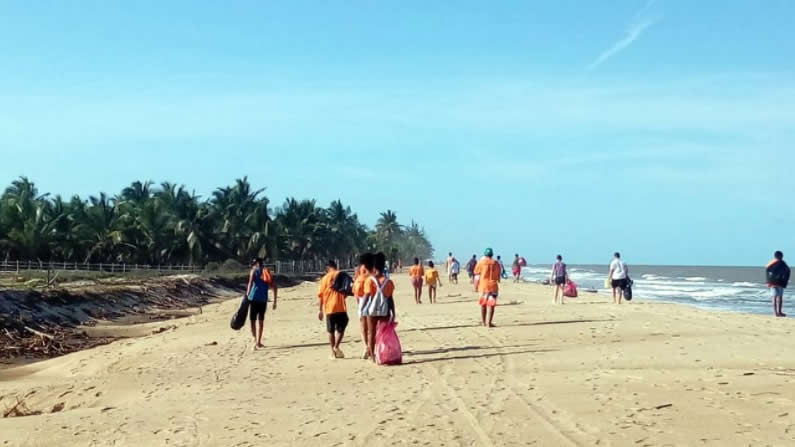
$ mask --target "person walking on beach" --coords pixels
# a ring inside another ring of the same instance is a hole
[[[515,253],[515,258],[512,264],[512,273],[514,280],[513,282],[515,283],[519,282],[521,275],[521,269],[522,267],[519,255]]]
[[[784,289],[787,288],[791,271],[787,264],[783,259],[783,253],[777,250],[774,255],[774,259],[766,266],[766,278],[769,289],[770,288],[773,301],[774,313],[775,317],[787,317],[782,311]]]
[[[561,255],[557,255],[556,260],[552,267],[550,278],[550,284],[555,286],[554,304],[558,304],[558,295],[560,295],[560,300],[561,304],[565,304],[564,299],[564,289],[568,279],[567,267]]]
[[[357,313],[360,323],[360,330],[362,339],[363,351],[362,358],[365,359],[369,358],[368,343],[367,319],[363,312],[365,302],[365,285],[371,276],[373,267],[373,253],[365,253],[360,256],[359,263],[353,285],[353,294],[357,301]]]
[[[476,255],[473,254],[472,258],[470,260],[467,264],[466,267],[469,279],[470,279],[470,283],[474,283],[474,279],[475,275],[474,271],[478,261],[477,260]]]
[[[319,303],[318,319],[321,321],[325,318],[331,352],[331,358],[335,359],[344,358],[344,354],[340,348],[345,330],[349,322],[349,318],[347,312],[346,302],[344,294],[334,289],[333,286],[339,272],[335,261],[329,260],[326,265],[326,273],[320,281],[318,293]]]
[[[493,258],[493,249],[487,248],[484,253],[484,257],[478,262],[473,273],[480,276],[480,280],[478,289],[479,297],[479,304],[481,308],[481,325],[491,328],[495,327],[493,323],[493,319],[498,296],[500,279],[501,277],[499,264]]]
[[[451,274],[453,260],[455,259],[452,252],[448,252],[448,257],[446,261],[446,272],[448,276],[448,281],[452,280],[451,279]]]
[[[424,271],[422,266],[418,258],[414,258],[414,264],[409,270],[409,274],[414,291],[414,298],[416,304],[421,304]]]
[[[442,287],[442,285],[438,271],[434,267],[433,261],[428,261],[428,269],[426,269],[424,274],[426,285],[427,283],[429,294],[429,300],[431,304],[435,304],[437,301],[437,283],[438,287]]]
[[[620,252],[615,252],[613,260],[610,265],[608,278],[611,282],[613,294],[613,303],[622,304],[624,290],[628,284],[629,269],[626,264],[621,258]]]
[[[458,276],[460,272],[460,265],[459,261],[455,258],[453,258],[451,266],[449,282],[451,283],[458,284]]]
[[[368,351],[370,359],[376,363],[375,351],[376,333],[378,323],[382,322],[393,321],[396,319],[396,311],[393,298],[395,287],[393,281],[387,278],[385,274],[385,257],[383,253],[374,254],[374,262],[373,275],[365,282],[365,297],[370,308],[367,315],[368,337]],[[382,299],[386,301],[387,305],[385,309],[377,305]]]
[[[254,340],[253,349],[263,348],[262,339],[264,328],[264,322],[268,301],[268,290],[270,286],[273,290],[273,311],[277,309],[278,290],[271,274],[265,266],[263,258],[257,258],[252,261],[246,294],[250,302],[249,309],[249,314],[252,336]]]
[[[501,278],[503,279],[507,279],[508,277],[503,261],[501,260],[501,256],[497,255],[497,260],[501,270]]]

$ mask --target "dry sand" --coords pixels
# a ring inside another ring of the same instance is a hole
[[[399,274],[397,302],[405,366],[377,367],[359,359],[358,322],[352,321],[344,349],[350,358],[330,361],[323,324],[317,321],[314,283],[283,290],[278,310],[267,313],[266,350],[252,352],[248,330],[234,333],[227,325],[238,300],[207,306],[203,314],[161,324],[167,331],[0,372],[0,411],[10,407],[19,398],[40,415],[0,419],[0,446],[173,446],[337,445],[478,446],[518,445],[685,446],[795,445],[795,320],[702,311],[680,305],[642,302],[615,307],[604,297],[587,294],[563,306],[552,306],[548,287],[504,284],[494,330],[478,327],[478,309],[468,284],[441,288],[439,305],[413,305],[408,277]]]

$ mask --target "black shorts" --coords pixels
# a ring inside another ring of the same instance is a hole
[[[612,286],[615,290],[617,288],[622,289],[626,288],[627,284],[627,279],[617,279],[619,280],[614,279],[613,281],[612,279]]]
[[[346,312],[342,312],[338,313],[334,313],[326,315],[327,332],[332,333],[337,332],[342,334],[345,330],[349,322],[349,318]]]
[[[555,280],[555,284],[558,285],[565,285],[566,281],[566,278],[564,277],[556,277]]]
[[[249,312],[250,320],[253,321],[257,320],[262,321],[264,320],[267,309],[267,302],[255,301],[250,301],[249,306]]]

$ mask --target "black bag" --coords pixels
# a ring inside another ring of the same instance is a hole
[[[623,295],[625,300],[627,301],[631,301],[633,297],[632,287],[633,283],[633,282],[629,277],[627,277],[626,282],[626,284],[623,290]]]
[[[248,314],[249,307],[250,303],[247,296],[243,296],[241,303],[238,309],[232,317],[230,324],[230,327],[234,330],[239,330],[245,325]]]
[[[790,277],[790,269],[786,263],[782,260],[770,266],[766,270],[766,282],[775,286],[782,287],[787,287]]]
[[[331,288],[347,297],[349,296],[353,296],[353,286],[354,280],[345,272],[339,272],[335,278]]]

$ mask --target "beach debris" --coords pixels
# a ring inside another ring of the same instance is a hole
[[[746,372],[748,373],[744,373],[743,376],[752,376],[756,374],[753,372]]]
[[[37,415],[42,413],[38,411],[33,411],[28,408],[25,403],[25,400],[18,397],[15,404],[10,407],[3,412],[3,418],[18,417]]]
[[[673,404],[671,403],[666,403],[668,404],[664,404],[656,406],[655,409],[658,410],[666,408],[669,408],[673,406]]]

